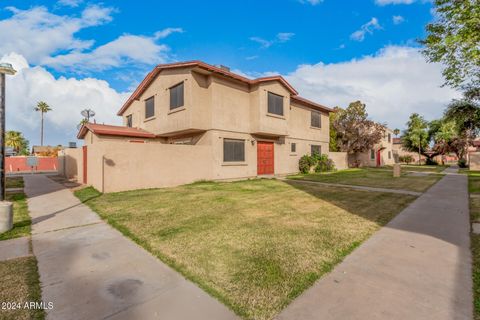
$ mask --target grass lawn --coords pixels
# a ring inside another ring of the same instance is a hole
[[[471,171],[467,170],[469,171],[463,171],[468,174],[469,180],[469,192],[472,193],[480,193],[480,171]]]
[[[36,260],[35,257],[24,257],[0,262],[0,302],[13,302],[21,304],[21,308],[16,310],[8,310],[0,309],[0,319],[13,319],[17,320],[28,319],[44,319],[44,310],[31,310],[23,308],[25,302],[37,301],[41,302],[41,292]]]
[[[172,188],[143,190],[102,195],[91,187],[74,192],[78,197],[115,227],[224,303],[245,319],[271,319],[291,301],[323,275],[328,272],[363,241],[414,200],[413,196],[307,185],[294,181],[266,180],[262,179],[227,183],[204,182]]]
[[[362,168],[348,169],[330,173],[316,173],[292,175],[287,178],[291,179],[295,179],[333,183],[364,186],[384,188],[395,189],[401,189],[421,192],[425,191],[436,182],[444,176],[440,174],[425,175],[423,176],[416,176],[403,172],[402,173],[401,177],[395,178],[394,179],[392,170],[385,167],[379,169],[373,168]]]
[[[26,236],[30,235],[31,229],[31,219],[28,212],[27,200],[24,193],[17,193],[13,194],[7,194],[7,200],[13,202],[14,220],[14,224],[13,228],[9,231],[0,234],[0,241],[14,238]]]
[[[23,188],[24,186],[24,184],[23,177],[7,177],[6,180],[6,187],[9,188]]]
[[[450,166],[444,165],[402,165],[401,168],[405,171],[410,171],[429,172],[435,172],[439,173],[449,167]]]

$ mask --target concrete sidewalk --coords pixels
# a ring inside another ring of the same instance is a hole
[[[350,255],[328,275],[318,281],[280,314],[277,319],[343,319],[399,319],[433,319],[437,320],[472,319],[473,314],[470,242],[469,234],[470,230],[468,200],[467,176],[453,174],[456,169],[448,169],[444,177],[403,211],[385,227],[375,234]]]
[[[202,290],[102,221],[97,215],[84,205],[67,189],[43,175],[25,175],[25,190],[33,223],[32,233],[33,251],[37,258],[42,289],[42,301],[53,302],[53,310],[47,310],[47,319],[197,319],[233,319],[237,318],[230,310]]]

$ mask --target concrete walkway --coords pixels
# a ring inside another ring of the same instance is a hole
[[[222,304],[174,271],[101,220],[97,215],[84,205],[67,189],[43,175],[29,175],[24,177],[29,207],[33,220],[32,238],[33,250],[38,262],[42,291],[42,301],[53,302],[53,310],[47,310],[47,319],[181,319],[237,319],[235,315]]]
[[[390,319],[433,319],[437,320],[472,319],[473,308],[472,295],[469,210],[468,205],[467,176],[453,174],[456,169],[449,169],[444,177],[403,211],[385,227],[376,233],[350,255],[328,275],[321,279],[284,310],[277,319],[323,319]]]
[[[6,240],[0,241],[0,261],[18,258],[32,255],[30,254],[29,241],[30,241],[29,237],[22,237]]]

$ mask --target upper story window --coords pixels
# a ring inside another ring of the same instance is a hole
[[[154,98],[153,96],[145,100],[145,118],[147,119],[153,117],[155,114],[155,107],[154,102]]]
[[[133,123],[133,119],[132,114],[128,115],[126,117],[126,126],[128,127],[132,127]]]
[[[388,133],[388,143],[392,142],[391,141],[391,135],[392,134]]]
[[[170,88],[170,110],[180,107],[184,106],[184,82],[181,83],[176,85]]]
[[[243,140],[231,139],[224,139],[223,142],[223,161],[226,162],[241,162],[245,161],[245,141]]]
[[[283,96],[278,95],[270,92],[268,92],[268,113],[284,116],[283,107]]]
[[[320,128],[321,128],[321,113],[317,111],[311,111],[311,127]]]

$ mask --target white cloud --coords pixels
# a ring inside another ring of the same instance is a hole
[[[417,48],[390,46],[380,50],[377,54],[346,62],[330,64],[301,65],[293,72],[286,76],[287,80],[299,91],[301,95],[331,107],[337,106],[346,107],[352,101],[360,100],[367,104],[367,109],[371,117],[378,122],[387,122],[390,128],[403,128],[411,113],[417,112],[429,119],[440,118],[446,105],[452,98],[457,98],[461,95],[448,87],[441,87],[443,80],[441,73],[441,65],[427,63]]]
[[[7,130],[21,130],[32,144],[39,144],[39,137],[40,117],[33,109],[36,103],[42,100],[47,102],[54,110],[46,114],[45,131],[46,144],[64,144],[70,141],[75,141],[77,130],[76,126],[81,119],[80,111],[88,106],[96,112],[95,120],[99,123],[121,124],[120,118],[115,114],[128,97],[130,93],[122,93],[115,90],[105,81],[93,78],[78,79],[61,77],[57,78],[40,66],[33,67],[29,66],[26,59],[20,54],[12,53],[3,56],[0,61],[12,63],[18,72],[13,76],[8,76],[6,88]]]
[[[81,13],[79,17],[73,16],[62,16],[51,13],[44,7],[36,7],[26,10],[21,10],[12,7],[8,9],[14,14],[10,18],[0,21],[0,55],[12,52],[16,52],[26,57],[28,61],[36,65],[48,66],[61,71],[69,71],[82,74],[88,74],[94,71],[101,71],[128,65],[138,69],[140,63],[149,65],[166,62],[169,49],[166,45],[158,44],[158,40],[166,37],[173,33],[183,32],[182,28],[168,28],[158,31],[152,37],[125,34],[109,42],[93,48],[94,40],[85,40],[75,37],[76,33],[85,28],[104,24],[111,21],[114,8],[95,5],[88,5]]]
[[[372,34],[374,30],[378,30],[382,28],[379,23],[378,19],[372,16],[371,20],[366,23],[360,27],[360,29],[352,33],[350,36],[351,39],[360,42],[364,40],[366,34]]]
[[[175,33],[182,33],[185,31],[181,28],[173,28],[169,27],[171,28],[166,28],[162,30],[155,32],[154,37],[156,39],[162,39],[168,37],[170,34]]]
[[[75,8],[79,6],[83,1],[84,0],[59,0],[58,2],[57,0],[57,5],[61,6],[65,6]]]
[[[375,0],[375,2],[376,4],[381,6],[393,4],[393,5],[402,4],[406,4],[408,5],[413,3],[417,0]]]
[[[42,60],[61,50],[74,51],[83,50],[92,46],[95,41],[89,40],[80,40],[73,35],[84,28],[100,25],[110,21],[113,9],[101,7],[97,5],[92,5],[85,8],[79,17],[62,16],[50,13],[44,6],[35,7],[25,10],[21,10],[14,7],[7,7],[7,10],[11,11],[13,15],[9,18],[0,21],[0,54],[5,54],[11,52],[16,52],[26,57],[29,62],[36,64],[41,63]]]
[[[278,32],[274,39],[270,40],[267,40],[260,37],[254,36],[256,37],[250,37],[250,40],[256,42],[260,44],[262,48],[268,48],[273,45],[277,43],[284,43],[290,41],[295,35],[295,33],[287,32],[280,32],[279,34]]]
[[[405,20],[403,16],[398,15],[394,15],[393,17],[392,15],[392,22],[396,25],[398,25],[404,22]]]
[[[45,58],[42,62],[46,65],[62,71],[68,70],[74,72],[80,73],[86,71],[101,71],[116,67],[124,67],[130,63],[143,64],[156,64],[166,62],[169,49],[166,45],[156,44],[154,38],[134,35],[123,35],[104,45],[98,47],[93,50],[84,52],[79,52],[75,51],[67,54]]]

